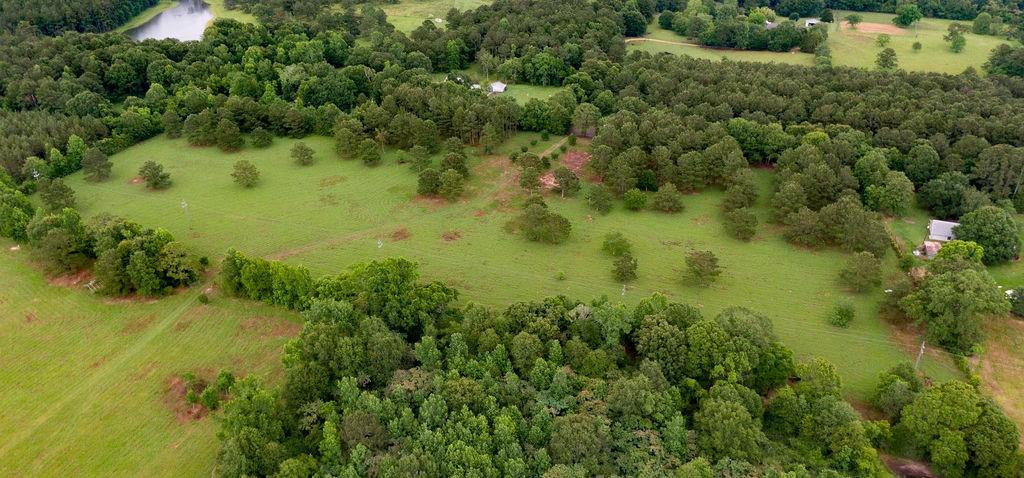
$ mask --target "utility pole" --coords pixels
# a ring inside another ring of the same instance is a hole
[[[922,358],[925,351],[926,341],[924,340],[923,339],[919,349],[919,352],[915,361],[914,368],[916,370],[918,370],[920,362]]]

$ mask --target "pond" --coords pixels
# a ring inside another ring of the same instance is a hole
[[[183,41],[200,40],[207,25],[213,18],[213,14],[206,3],[202,0],[180,0],[177,5],[160,13],[142,25],[125,32],[128,36],[137,41],[149,39],[158,39],[173,38]]]

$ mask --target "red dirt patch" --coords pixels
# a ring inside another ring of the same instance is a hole
[[[894,457],[886,454],[881,454],[880,458],[895,476],[902,478],[935,478],[936,476],[931,471],[928,464],[903,458]]]
[[[37,318],[33,313],[29,312],[30,313],[26,313],[24,317],[25,323],[31,323],[38,319]]]
[[[264,338],[279,337],[292,337],[297,335],[301,329],[301,325],[295,323],[286,319],[274,317],[270,317],[254,316],[244,321],[240,327],[241,332],[257,335]]]
[[[448,203],[445,199],[438,197],[418,195],[411,200],[415,203],[422,205],[431,210],[439,209]]]
[[[169,379],[165,385],[164,394],[164,404],[172,411],[179,422],[185,422],[189,421],[200,420],[208,414],[208,410],[204,407],[198,404],[191,404],[186,401],[187,387],[185,381],[179,376],[174,376]]]
[[[550,190],[555,188],[558,184],[557,180],[555,179],[553,171],[549,170],[539,178],[539,181],[542,189],[546,190]]]
[[[896,35],[906,35],[908,31],[894,25],[879,23],[858,23],[855,28],[851,28],[849,22],[843,21],[841,24],[841,29],[845,31],[852,31],[862,33],[872,33]]]
[[[585,168],[591,160],[591,156],[589,153],[581,151],[571,150],[566,153],[561,159],[561,164],[579,176],[582,175]]]
[[[442,234],[442,238],[447,242],[453,242],[459,240],[461,237],[461,233],[458,231],[449,231]]]
[[[392,242],[396,242],[406,240],[410,238],[411,234],[407,228],[403,227],[394,231],[390,234],[390,238]]]
[[[478,209],[473,212],[474,217],[485,217],[488,213],[482,209]]]
[[[135,176],[129,180],[129,184],[135,185],[142,184],[146,181],[144,178],[140,176]]]
[[[51,285],[61,287],[75,287],[84,283],[88,283],[92,278],[91,270],[83,270],[76,273],[68,275],[60,276],[48,279],[48,283]]]

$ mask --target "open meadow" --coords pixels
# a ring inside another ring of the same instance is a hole
[[[1001,37],[966,32],[966,48],[960,53],[951,52],[943,37],[952,21],[932,18],[924,18],[909,29],[900,28],[892,23],[893,14],[866,12],[858,12],[864,21],[853,30],[843,21],[841,26],[838,20],[853,12],[835,11],[837,22],[829,26],[828,46],[832,49],[833,65],[875,69],[875,58],[882,48],[876,45],[876,39],[884,32],[892,37],[888,46],[896,50],[899,66],[902,70],[958,74],[971,66],[980,73],[992,50],[1002,43],[1013,43]],[[641,38],[626,39],[628,49],[657,53],[664,52],[712,60],[721,60],[786,63],[809,66],[814,65],[814,57],[809,53],[756,51],[711,48],[698,45],[669,30],[661,29],[655,20],[648,27],[648,33]],[[913,51],[914,42],[922,43],[921,50]],[[971,22],[960,22],[969,27]]]
[[[421,25],[424,21],[432,21],[439,27],[443,27],[446,14],[450,9],[467,10],[491,3],[487,0],[404,0],[397,3],[386,3],[378,5],[387,14],[388,20],[398,30],[406,33],[410,33]]]
[[[692,42],[685,37],[681,36],[670,30],[661,29],[655,21],[648,25],[647,34],[640,38],[626,38],[627,50],[645,51],[654,54],[664,52],[710,60],[721,60],[783,63],[810,66],[814,64],[814,55],[797,52],[780,52],[741,50],[705,47]]]
[[[279,377],[281,349],[286,339],[297,334],[300,325],[295,313],[254,303],[217,297],[208,305],[197,302],[204,285],[159,300],[105,299],[92,294],[71,279],[47,282],[30,259],[29,252],[4,239],[0,246],[0,390],[0,476],[209,476],[218,449],[217,424],[213,418],[190,416],[179,375],[189,372],[208,379],[224,368],[242,376],[251,372],[275,382]]]
[[[182,140],[152,139],[113,157],[113,178],[105,183],[86,183],[79,174],[70,179],[84,216],[106,211],[165,228],[216,261],[230,248],[309,267],[316,274],[333,274],[352,264],[388,256],[402,256],[418,262],[425,278],[440,280],[461,290],[463,300],[501,307],[513,302],[560,294],[587,300],[603,296],[631,303],[654,292],[701,307],[708,316],[734,304],[763,312],[774,320],[778,334],[799,356],[820,355],[836,363],[843,375],[850,397],[864,399],[880,371],[907,357],[907,345],[896,341],[874,312],[882,292],[855,297],[842,291],[835,278],[847,255],[833,250],[801,251],[783,241],[772,226],[763,227],[749,244],[728,238],[718,218],[722,193],[713,190],[685,197],[686,210],[678,215],[624,211],[620,205],[608,216],[595,215],[581,199],[547,198],[550,206],[570,219],[573,229],[569,242],[556,246],[529,242],[507,231],[507,224],[516,216],[520,190],[505,154],[540,137],[534,134],[519,134],[503,146],[502,155],[472,157],[472,176],[465,199],[452,204],[416,197],[416,177],[408,167],[395,164],[398,153],[389,150],[383,165],[371,169],[357,162],[336,159],[330,139],[313,137],[305,140],[316,152],[317,164],[305,168],[293,164],[287,153],[294,140],[279,139],[271,148],[226,154],[211,148],[191,148]],[[611,276],[612,261],[599,250],[604,235],[620,230],[635,243],[640,279],[624,287]],[[684,278],[683,257],[691,249],[713,250],[724,266],[723,278],[711,288],[696,288]],[[146,159],[164,163],[175,184],[165,191],[149,191],[132,178]],[[251,160],[262,172],[260,184],[250,191],[236,186],[229,176],[234,160]],[[840,298],[853,300],[858,316],[850,329],[840,330],[826,324],[826,315]],[[946,359],[936,361],[925,359],[925,370],[941,380],[957,375]],[[764,197],[772,180],[769,172],[759,171]],[[553,141],[539,141],[531,149],[536,152],[549,148]],[[763,222],[768,214],[763,204],[758,209]]]
[[[892,22],[893,14],[858,12],[864,21],[852,30],[844,21],[841,27],[838,22],[829,28],[829,45],[832,50],[833,60],[836,65],[860,67],[875,69],[875,58],[881,49],[874,42],[883,31],[891,36],[889,46],[896,51],[900,68],[909,71],[919,71],[957,74],[972,66],[979,72],[994,48],[1001,44],[1011,42],[1001,37],[965,32],[966,46],[961,53],[953,53],[943,38],[953,20],[925,18],[906,29],[896,27]],[[835,18],[840,19],[853,12],[836,11]],[[921,42],[921,50],[913,51],[914,42]],[[971,22],[959,22],[969,27]]]

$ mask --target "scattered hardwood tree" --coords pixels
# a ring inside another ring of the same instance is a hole
[[[52,179],[43,179],[38,182],[40,196],[47,210],[53,212],[59,211],[65,208],[74,208],[76,201],[74,191],[59,178]]]
[[[984,252],[983,262],[989,265],[1003,263],[1013,259],[1019,254],[1020,242],[1018,225],[1011,214],[1001,208],[993,206],[986,206],[966,214],[961,218],[959,227],[954,228],[957,238],[964,241],[971,241],[982,247]]]
[[[692,251],[687,256],[685,262],[692,278],[699,285],[705,287],[716,281],[721,272],[721,268],[717,257],[712,251]]]
[[[420,171],[418,178],[417,192],[421,195],[432,195],[437,194],[440,186],[440,175],[436,169],[428,167]]]
[[[229,152],[240,150],[244,143],[240,130],[233,120],[225,118],[219,121],[215,132],[217,145],[222,151]]]
[[[540,188],[540,173],[535,167],[529,166],[523,169],[519,178],[519,184],[522,188],[532,192]]]
[[[530,241],[557,244],[561,243],[568,239],[571,229],[571,224],[566,218],[556,213],[549,211],[544,201],[528,201],[528,204],[519,219],[519,223],[525,237]]]
[[[555,190],[558,191],[563,198],[567,196],[573,196],[579,191],[581,184],[579,177],[573,172],[564,166],[561,166],[554,170],[554,178],[556,182]]]
[[[606,235],[602,244],[602,251],[612,256],[617,257],[627,254],[630,254],[632,250],[632,246],[628,239],[620,232],[616,231]]]
[[[254,147],[261,149],[269,147],[273,142],[273,135],[268,131],[261,127],[256,127],[251,134],[251,142]]]
[[[84,153],[82,161],[82,165],[86,179],[93,182],[99,182],[107,180],[111,176],[112,164],[107,157],[102,151],[97,148],[90,148]]]
[[[449,169],[440,174],[439,183],[437,194],[449,201],[455,201],[458,197],[462,195],[464,188],[464,177],[457,171],[453,169]]]
[[[829,316],[829,323],[834,326],[842,328],[847,328],[854,318],[855,312],[853,305],[850,303],[845,301],[836,304]]]
[[[898,59],[895,51],[892,47],[888,47],[880,51],[876,58],[876,66],[881,70],[895,70],[898,66]]]
[[[302,166],[308,166],[314,164],[314,152],[306,143],[299,141],[291,149],[291,157],[296,164]]]
[[[138,173],[144,180],[148,188],[153,189],[163,189],[169,187],[171,183],[170,175],[164,171],[163,166],[153,161],[146,161],[140,168]]]
[[[739,208],[724,213],[724,224],[726,231],[731,237],[744,241],[748,241],[755,235],[758,222],[756,214],[749,208]]]
[[[652,207],[659,211],[670,213],[676,213],[683,210],[683,206],[682,197],[673,183],[664,183],[653,196]]]
[[[635,187],[626,192],[623,197],[624,206],[628,209],[633,211],[637,211],[646,208],[648,198],[645,193]]]
[[[881,285],[881,261],[872,254],[868,252],[860,252],[852,255],[844,268],[840,271],[839,276],[841,282],[856,292],[865,292]]]
[[[615,259],[613,269],[613,275],[618,282],[628,282],[637,278],[637,269],[638,265],[636,260],[630,252],[626,252]]]
[[[586,197],[588,206],[601,214],[607,214],[612,210],[614,197],[611,191],[604,184],[598,184],[590,187]]]
[[[234,165],[233,171],[231,175],[233,178],[235,183],[244,188],[251,188],[256,185],[261,174],[254,164],[247,160],[239,160]]]

